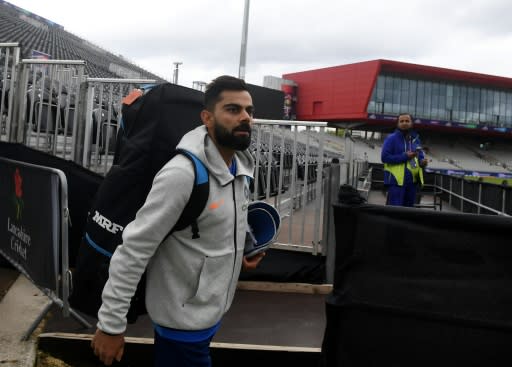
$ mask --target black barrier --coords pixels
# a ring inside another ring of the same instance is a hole
[[[67,300],[69,293],[68,232],[67,182],[64,173],[59,170],[4,158],[0,157],[0,221],[1,225],[0,236],[0,254],[25,275],[52,300],[29,328],[23,339],[27,339],[48,311],[53,302],[62,308],[65,316],[70,313],[84,325],[90,326],[85,320],[69,309]]]
[[[459,196],[463,196],[463,181],[464,181],[462,177],[451,177],[451,191],[456,195],[460,195],[458,196],[452,196],[451,203],[453,207],[458,209],[461,210],[461,206],[462,200]]]
[[[512,355],[509,350],[512,340],[512,247],[510,243],[511,218],[496,216],[438,212],[408,208],[367,205],[356,206],[334,205],[336,236],[336,255],[333,291],[327,301],[327,324],[323,346],[323,359],[327,366],[473,366],[512,365]]]
[[[464,189],[463,194],[464,192],[464,198],[471,200],[472,201],[464,201],[463,206],[463,213],[478,213],[478,205],[473,203],[478,203],[479,193],[479,187],[478,183],[474,184],[473,182],[467,180],[463,180]]]
[[[53,170],[25,164],[0,158],[0,221],[2,230],[0,230],[0,250],[2,254],[18,267],[22,269],[37,284],[45,288],[56,290],[59,267],[60,215],[60,176]]]
[[[68,200],[70,220],[69,223],[69,259],[70,267],[74,267],[81,239],[83,235],[89,209],[92,205],[93,199],[103,179],[103,177],[71,161],[60,158],[25,146],[20,144],[0,142],[0,157],[16,160],[36,165],[54,168],[64,172],[68,186]]]
[[[512,215],[512,187],[508,187],[506,188],[505,201],[505,212],[510,215]]]
[[[512,201],[512,187],[490,183],[466,179],[458,176],[449,176],[437,174],[436,181],[440,188],[445,190],[442,196],[444,200],[451,201],[451,205],[455,208],[465,213],[486,214],[495,215],[499,213],[512,215],[511,205]],[[457,195],[464,197],[464,200],[456,196]],[[463,202],[461,207],[461,201]]]
[[[500,212],[508,215],[512,215],[512,187],[479,181],[470,180],[461,176],[443,174],[435,172],[425,172],[425,185],[420,192],[425,193],[435,193],[439,195],[442,200],[448,202],[456,209],[465,213],[486,214],[496,215]],[[383,164],[372,163],[372,190],[382,189],[387,190],[383,184]]]
[[[509,196],[512,190],[508,188],[499,185],[484,183],[482,183],[482,194],[481,201],[487,206],[491,208],[501,212],[503,209],[503,191],[508,192]],[[471,182],[471,185],[478,185],[478,182]],[[509,211],[508,214],[512,215]],[[481,211],[484,213],[486,211]]]

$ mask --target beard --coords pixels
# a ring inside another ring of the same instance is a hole
[[[403,134],[407,134],[411,131],[412,127],[413,126],[408,126],[410,127],[398,127],[398,131],[399,129]]]
[[[244,123],[230,131],[223,126],[217,122],[215,122],[214,129],[214,135],[216,140],[218,144],[224,147],[240,151],[247,149],[250,145],[251,141],[251,128],[248,123]],[[250,133],[246,136],[237,136],[234,134],[238,131],[241,131]]]

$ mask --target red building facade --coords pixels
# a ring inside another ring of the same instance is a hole
[[[355,123],[376,129],[388,127],[394,124],[394,119],[399,112],[411,112],[415,118],[415,123],[421,128],[464,130],[492,134],[507,135],[512,134],[512,78],[507,78],[428,66],[385,60],[370,61],[282,75],[286,78],[297,83],[297,120],[329,121],[333,126],[344,126]]]

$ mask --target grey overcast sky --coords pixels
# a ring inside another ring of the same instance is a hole
[[[512,0],[255,0],[251,0],[250,7],[246,70],[246,81],[262,86],[264,75],[282,76],[282,74],[381,58],[456,69],[501,76],[512,77],[512,27],[510,19],[512,12]],[[122,1],[94,0],[9,0],[14,4],[62,25],[68,31],[116,54],[120,54],[146,69],[168,80],[172,78],[173,62],[180,62],[179,84],[190,87],[193,81],[209,81],[221,74],[238,75],[245,0],[126,0]]]

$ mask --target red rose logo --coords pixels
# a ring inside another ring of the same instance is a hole
[[[24,204],[22,197],[23,194],[22,185],[23,180],[21,176],[20,172],[18,168],[16,168],[14,175],[15,191],[15,195],[14,200],[16,211],[16,220],[20,220],[21,217]]]
[[[22,191],[22,181],[23,181],[18,168],[17,167],[14,175],[15,189],[15,194],[17,198],[21,199],[22,197],[23,192]]]

